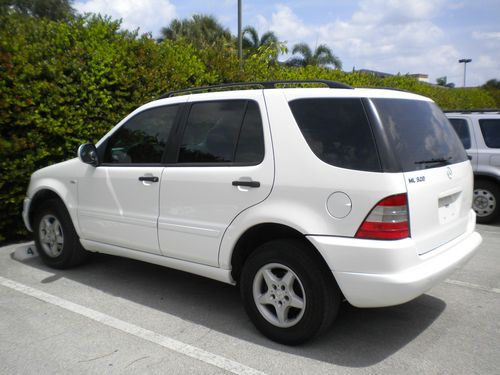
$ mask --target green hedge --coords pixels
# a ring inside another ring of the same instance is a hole
[[[196,56],[192,47],[184,43],[173,44],[168,42],[158,44],[149,37],[119,31],[119,23],[99,17],[77,18],[69,24],[11,15],[0,19],[0,230],[0,242],[19,239],[26,235],[20,216],[22,201],[31,173],[37,169],[75,156],[78,145],[88,141],[95,142],[126,114],[141,104],[150,100],[166,90],[212,83],[215,79]]]
[[[341,81],[357,87],[389,87],[403,89],[429,96],[445,109],[461,108],[494,107],[496,103],[490,92],[480,89],[448,89],[420,83],[411,77],[399,76],[384,79],[359,73],[348,73],[316,67],[290,68],[274,63],[269,58],[271,52],[265,49],[247,59],[241,70],[233,45],[221,45],[205,50],[197,50],[183,41],[157,43],[151,36],[119,31],[119,22],[97,16],[78,17],[67,23],[36,19],[12,14],[0,18],[0,243],[25,238],[27,234],[21,221],[22,202],[31,173],[37,169],[75,156],[78,145],[88,141],[95,142],[118,121],[136,107],[157,97],[168,90],[226,82],[280,79],[329,79]]]

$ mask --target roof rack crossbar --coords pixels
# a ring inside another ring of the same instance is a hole
[[[328,88],[339,89],[353,89],[353,87],[343,83],[327,80],[277,80],[275,81],[263,81],[251,82],[229,83],[217,85],[200,87],[171,91],[164,94],[160,97],[160,99],[172,97],[179,94],[206,92],[217,91],[225,88],[246,87],[254,87],[256,86],[263,89],[269,89],[276,88],[276,85],[286,85],[309,84],[325,84]]]

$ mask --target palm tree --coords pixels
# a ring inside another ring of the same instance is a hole
[[[11,12],[16,12],[27,16],[31,16],[37,18],[47,18],[56,21],[63,20],[67,20],[71,18],[75,15],[75,11],[71,6],[72,0],[0,0],[0,15],[8,14]]]
[[[277,46],[279,42],[277,37],[273,31],[269,31],[265,33],[259,38],[258,32],[254,27],[250,26],[246,26],[243,31],[243,39],[242,41],[244,49],[249,50],[253,52],[257,51],[259,47],[266,46]]]
[[[164,27],[161,31],[162,39],[176,40],[182,38],[187,40],[192,43],[195,47],[200,49],[205,47],[212,46],[221,41],[226,42],[231,41],[232,37],[230,31],[217,21],[215,17],[210,15],[194,14],[191,19],[176,19],[172,20],[168,27]]]
[[[258,53],[264,46],[268,55],[269,61],[274,63],[277,62],[278,54],[287,52],[286,43],[279,41],[276,35],[273,31],[269,31],[265,33],[259,38],[258,33],[255,28],[251,26],[248,26],[243,29],[242,42],[243,48],[246,52],[247,57],[250,55]]]
[[[298,54],[302,57],[292,57],[287,61],[287,65],[294,66],[302,66],[304,67],[309,65],[327,67],[325,66],[332,65],[336,69],[341,69],[342,65],[341,61],[338,57],[334,55],[329,47],[324,44],[319,45],[314,51],[314,54],[310,47],[305,43],[300,43],[293,46],[292,55]]]

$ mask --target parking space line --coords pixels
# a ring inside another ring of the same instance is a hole
[[[238,375],[263,375],[264,373],[235,361],[226,358],[209,352],[182,342],[121,320],[100,312],[77,304],[6,278],[0,276],[0,285],[6,287],[37,299],[59,307],[121,331],[164,347],[178,353],[198,360]]]
[[[448,279],[444,281],[449,284],[461,286],[473,289],[475,289],[493,293],[500,294],[500,289],[496,288],[490,288],[475,284],[467,282],[465,282],[457,280]]]

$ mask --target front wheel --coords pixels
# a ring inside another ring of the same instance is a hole
[[[255,325],[264,335],[277,342],[290,345],[295,345],[305,342],[327,328],[336,316],[341,298],[340,292],[330,271],[315,256],[310,248],[299,240],[276,240],[260,246],[248,259],[244,265],[240,280],[240,285],[242,297],[247,313]]]
[[[477,222],[484,224],[494,221],[499,216],[499,209],[500,189],[498,185],[490,181],[479,180],[475,182],[473,198],[473,208],[477,216]]]
[[[43,262],[50,267],[62,269],[78,265],[86,259],[89,253],[83,249],[66,208],[62,202],[55,199],[44,201],[38,208],[34,217],[34,227],[35,243],[40,256]]]

